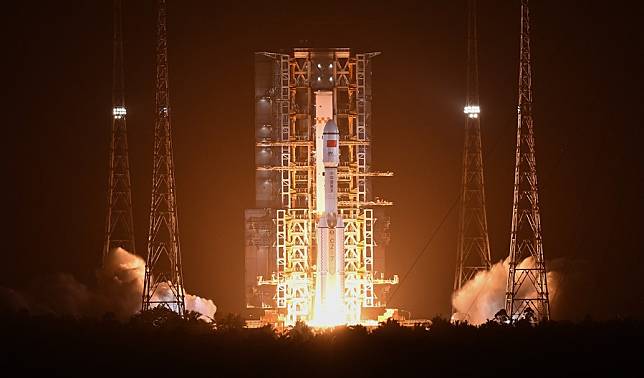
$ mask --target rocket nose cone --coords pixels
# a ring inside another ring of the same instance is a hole
[[[323,132],[326,134],[335,134],[339,133],[339,131],[337,125],[334,120],[331,119],[326,122]]]

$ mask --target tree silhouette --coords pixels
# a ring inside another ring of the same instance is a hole
[[[245,328],[245,320],[238,314],[229,313],[223,317],[216,320],[216,330],[224,332],[239,331]]]
[[[312,329],[307,325],[303,322],[298,320],[294,326],[286,332],[285,337],[289,340],[298,343],[304,343],[309,341],[313,339],[315,335]]]
[[[506,310],[505,309],[501,309],[494,315],[494,319],[497,323],[502,324],[507,324],[509,321],[509,317]]]

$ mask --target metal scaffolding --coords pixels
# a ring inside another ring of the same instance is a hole
[[[256,200],[258,209],[247,209],[246,214],[246,225],[256,222],[252,215],[264,208],[273,215],[274,231],[271,247],[253,245],[253,227],[246,226],[247,308],[277,309],[284,326],[293,325],[297,320],[309,321],[313,302],[315,275],[314,256],[317,252],[315,239],[317,174],[316,170],[314,92],[318,90],[333,91],[333,113],[340,130],[341,161],[338,170],[338,205],[345,222],[345,294],[351,322],[360,322],[363,308],[384,306],[387,287],[398,282],[398,278],[385,279],[383,273],[374,271],[374,250],[379,247],[384,251],[385,245],[377,245],[374,236],[374,206],[389,206],[393,203],[372,197],[369,182],[370,178],[393,176],[392,172],[372,171],[370,165],[370,110],[371,98],[370,75],[370,59],[380,53],[353,54],[346,48],[324,49],[301,49],[285,54],[261,52],[256,55],[256,106],[255,110],[256,152]],[[272,300],[267,300],[263,287],[274,287]],[[274,263],[256,261],[274,258]]]
[[[512,322],[522,318],[533,321],[550,320],[550,311],[546,271],[542,239],[539,203],[532,110],[532,85],[529,8],[527,0],[523,0],[521,8],[521,36],[519,78],[519,92],[516,158],[511,236],[509,262],[509,272],[506,290],[506,302],[505,309]]]

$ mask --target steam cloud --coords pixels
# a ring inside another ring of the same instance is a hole
[[[455,320],[466,320],[471,324],[477,325],[484,323],[489,319],[492,319],[499,310],[505,307],[505,296],[509,265],[507,257],[504,261],[500,261],[492,266],[490,270],[477,273],[474,278],[464,284],[461,289],[452,296],[452,303],[457,312],[454,317]],[[548,286],[549,296],[552,306],[552,300],[555,296],[560,278],[559,274],[553,271],[548,271],[546,277]],[[534,295],[535,291],[525,283],[518,292],[522,295]],[[521,269],[535,265],[532,257],[528,257],[518,265]]]
[[[97,272],[97,289],[91,289],[68,274],[59,274],[48,279],[38,281],[33,284],[31,289],[21,293],[12,289],[0,287],[0,309],[25,310],[35,314],[45,314],[70,315],[75,317],[88,316],[100,316],[108,312],[114,313],[118,318],[125,319],[140,311],[141,305],[145,268],[145,261],[140,257],[121,248],[116,248],[109,253],[102,268]],[[216,307],[212,300],[185,293],[186,310],[199,312],[204,320],[209,320],[213,318],[216,311]],[[154,294],[154,299],[163,298],[163,289]]]

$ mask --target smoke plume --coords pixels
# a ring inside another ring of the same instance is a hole
[[[507,257],[504,261],[500,261],[492,266],[490,270],[477,273],[474,278],[464,284],[461,289],[452,296],[452,303],[457,312],[454,316],[454,320],[465,320],[474,325],[485,323],[488,319],[492,319],[499,310],[505,307],[505,297],[509,266]],[[548,271],[546,276],[549,294],[549,298],[555,297],[556,292],[560,278],[559,274],[553,271]],[[524,284],[519,291],[520,295],[535,295],[534,290],[528,285]],[[535,265],[532,257],[528,257],[518,264],[518,268],[524,268]]]
[[[203,298],[198,296],[187,293],[184,293],[185,310],[190,311],[199,312],[202,316],[200,318],[207,321],[212,321],[217,308],[212,300]],[[175,297],[171,289],[169,284],[164,283],[160,283],[152,296],[152,301],[173,301]],[[176,306],[170,306],[175,310],[176,310]]]
[[[92,289],[79,281],[71,275],[62,273],[45,279],[38,280],[32,284],[30,289],[20,292],[12,289],[0,287],[0,310],[20,311],[25,310],[33,314],[69,315],[76,317],[88,316],[92,317],[101,316],[106,313],[112,313],[121,319],[125,319],[137,313],[141,308],[141,304],[145,270],[145,261],[140,257],[121,248],[116,248],[109,253],[102,267],[97,272],[97,287]],[[212,300],[185,293],[186,310],[198,312],[203,315],[204,320],[212,319],[216,311],[216,307]],[[162,298],[163,289],[155,294],[153,299]]]

